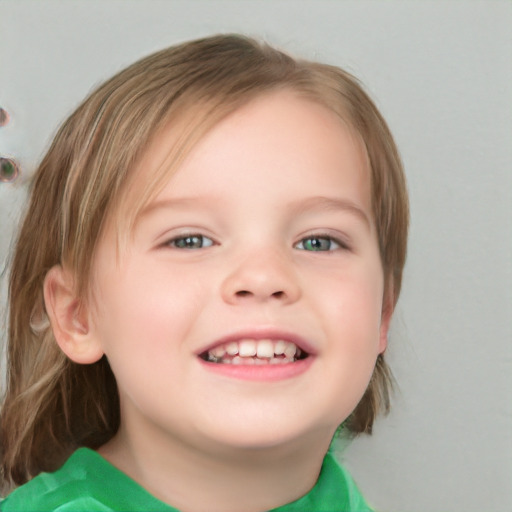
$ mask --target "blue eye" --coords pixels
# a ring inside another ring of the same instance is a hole
[[[338,242],[328,236],[312,236],[302,239],[295,247],[298,249],[308,251],[332,251],[340,248],[343,246]]]
[[[185,236],[177,237],[169,241],[167,244],[168,245],[174,248],[181,249],[200,249],[212,246],[214,242],[209,238],[202,235],[187,235]]]

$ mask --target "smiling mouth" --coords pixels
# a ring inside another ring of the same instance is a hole
[[[285,340],[260,339],[256,340],[250,339],[246,339],[239,341],[231,341],[215,347],[200,354],[199,357],[208,363],[239,365],[280,365],[292,363],[307,358],[308,354],[292,342]]]

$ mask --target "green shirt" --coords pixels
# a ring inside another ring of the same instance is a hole
[[[155,498],[133,480],[112,465],[94,451],[87,448],[79,448],[60,469],[53,473],[42,473],[24,485],[16,489],[0,503],[0,512],[54,511],[63,512],[92,511],[101,512],[123,511],[142,512],[156,511],[163,512],[178,512],[177,510]],[[335,460],[329,452],[325,458],[319,478],[313,489],[303,497],[289,504],[277,508],[270,512],[371,512],[350,476]]]

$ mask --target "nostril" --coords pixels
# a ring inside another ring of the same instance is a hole
[[[236,292],[236,296],[239,297],[249,297],[254,295],[254,293],[250,291],[246,290],[240,290]],[[272,293],[271,292],[271,297],[273,297],[279,299],[283,298],[285,296],[285,292],[283,291],[277,291]]]

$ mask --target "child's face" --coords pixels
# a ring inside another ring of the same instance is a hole
[[[94,313],[92,331],[109,360],[119,386],[122,406],[122,424],[132,435],[154,440],[158,436],[204,450],[216,450],[229,447],[265,447],[318,438],[328,442],[337,427],[355,407],[366,389],[378,354],[385,349],[389,317],[382,317],[383,275],[371,209],[369,175],[362,149],[349,130],[331,111],[283,90],[259,98],[219,123],[197,146],[139,218],[127,249],[117,261],[115,225],[108,227],[98,247],[94,268],[94,291],[98,305]],[[171,129],[157,137],[138,167],[135,188],[150,179],[176,138]],[[308,356],[294,361],[295,346]],[[239,357],[256,349],[262,357]],[[205,362],[209,350],[220,362]],[[286,355],[276,355],[285,341]]]

